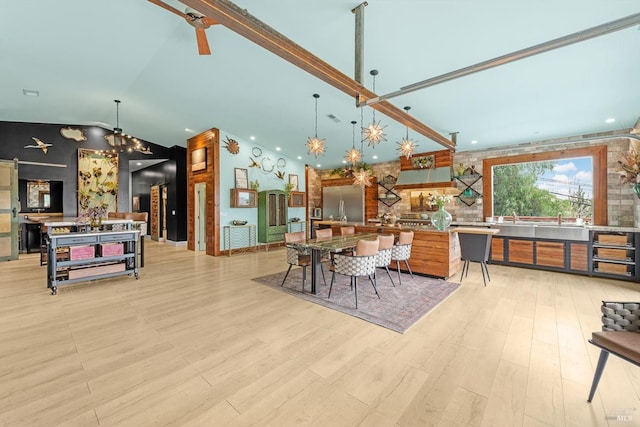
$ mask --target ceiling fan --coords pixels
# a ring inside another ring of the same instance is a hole
[[[211,53],[205,31],[209,26],[218,24],[219,23],[211,19],[190,8],[187,8],[184,13],[165,3],[159,0],[148,0],[148,1],[161,7],[183,18],[191,25],[195,28],[198,50],[200,55],[210,55]]]

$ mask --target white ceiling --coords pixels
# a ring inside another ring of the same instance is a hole
[[[337,167],[352,142],[351,120],[361,120],[353,99],[225,28],[217,25],[206,30],[213,55],[198,56],[193,28],[181,18],[145,0],[67,0],[60,2],[45,0],[18,1],[0,0],[0,120],[52,123],[115,125],[115,99],[120,99],[120,125],[125,132],[165,146],[182,145],[195,133],[217,127],[247,141],[254,135],[258,144],[273,148],[279,145],[289,157],[303,156],[304,162],[324,168]],[[462,151],[632,127],[640,115],[640,32],[637,26],[395,98],[390,102],[399,107],[412,106],[411,114],[443,135],[458,131],[458,151]],[[422,80],[639,12],[640,0],[546,0],[531,2],[500,0],[369,0],[365,12],[365,85],[372,90],[371,69],[379,69],[375,92],[381,95]],[[349,76],[353,76],[354,14],[350,11],[361,2],[349,0],[236,0],[237,5]],[[404,136],[406,129],[377,112],[385,127],[388,141],[373,149],[365,146],[365,156],[369,162],[397,159],[396,142]],[[318,93],[318,136],[326,138],[327,154],[317,159],[307,155],[304,144],[314,132],[314,93]],[[431,151],[443,148],[410,130],[421,151]],[[41,91],[39,97],[23,96],[23,88]],[[371,121],[372,109],[364,108],[364,122]],[[184,9],[176,0],[166,0],[168,4]],[[331,121],[326,115],[334,114],[341,122]],[[617,119],[613,124],[604,123],[609,116]]]

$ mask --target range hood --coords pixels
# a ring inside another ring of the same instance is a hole
[[[395,187],[400,189],[405,188],[435,187],[438,186],[451,186],[451,167],[440,167],[432,169],[421,169],[400,171]]]

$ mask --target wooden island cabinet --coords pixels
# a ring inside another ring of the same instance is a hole
[[[356,227],[356,232],[362,232],[384,234],[393,234],[397,237],[401,231],[414,231],[414,237],[411,255],[409,262],[411,268],[413,272],[442,278],[447,278],[453,276],[461,269],[460,247],[457,233],[450,233],[456,229],[451,229],[444,231],[439,231],[432,228],[420,227],[392,227],[377,225],[360,225]],[[392,268],[397,268],[393,264]]]

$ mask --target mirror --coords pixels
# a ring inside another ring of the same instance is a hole
[[[19,199],[21,202],[21,212],[63,212],[63,181],[53,181],[41,179],[19,179],[19,184],[18,188],[19,194]]]
[[[27,181],[27,208],[51,208],[51,202],[50,185],[48,181]]]

